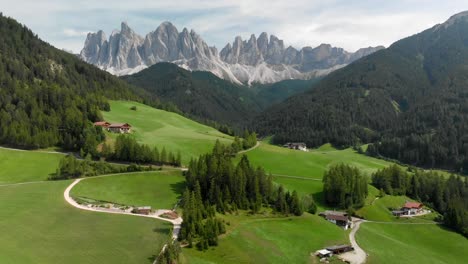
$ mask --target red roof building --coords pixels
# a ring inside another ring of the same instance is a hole
[[[403,208],[412,209],[421,209],[423,206],[424,205],[418,202],[406,202],[404,206],[403,207]]]
[[[131,125],[127,123],[115,123],[117,124],[112,124],[108,126],[108,130],[115,133],[130,133],[131,131]]]
[[[98,126],[106,128],[110,125],[110,123],[106,121],[97,121],[99,122],[94,122],[94,126]]]

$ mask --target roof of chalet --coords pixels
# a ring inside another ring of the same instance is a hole
[[[349,245],[335,245],[333,246],[327,247],[326,249],[330,251],[338,250],[342,249],[351,248],[351,246]]]
[[[117,123],[109,125],[109,128],[116,128],[127,127],[131,127],[131,125],[127,123]]]
[[[326,215],[325,218],[328,220],[345,221],[348,221],[349,220],[347,216],[342,215],[338,215],[328,214],[330,215]]]
[[[93,123],[95,124],[93,125],[98,126],[106,126],[110,125],[110,123],[106,121],[98,121]]]
[[[413,209],[417,209],[422,208],[423,204],[422,204],[418,202],[406,202],[404,206],[402,207],[404,208]]]
[[[330,215],[340,215],[345,216],[349,215],[345,212],[339,211],[329,210],[325,210],[325,211],[320,213],[319,215],[325,215],[323,216]]]

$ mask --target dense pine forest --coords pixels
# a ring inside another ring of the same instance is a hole
[[[468,182],[467,178],[462,179],[460,176],[452,176],[447,179],[437,173],[418,170],[413,173],[406,172],[396,165],[394,165],[374,173],[372,177],[372,184],[383,192],[392,195],[406,195],[412,198],[420,201],[440,212],[443,216],[443,222],[448,226],[454,229],[468,237]]]
[[[106,99],[125,99],[139,101],[162,108],[167,106],[159,102],[155,96],[151,96],[143,90],[132,86],[121,80],[80,60],[74,55],[57,49],[40,39],[29,29],[13,19],[0,15],[0,71],[0,143],[21,148],[43,148],[53,146],[60,146],[68,150],[78,150],[82,149],[86,152],[92,152],[100,140],[104,139],[101,131],[93,127],[91,122],[102,120],[100,110],[110,110]]]
[[[271,208],[275,212],[282,215],[302,215],[304,209],[296,191],[291,192],[287,191],[281,186],[274,186],[271,175],[267,175],[262,168],[256,168],[251,165],[245,154],[236,165],[233,161],[233,154],[231,146],[224,146],[218,140],[211,154],[202,155],[198,159],[190,161],[189,168],[186,174],[187,188],[183,196],[183,221],[179,240],[186,241],[191,247],[195,240],[200,251],[217,244],[217,237],[225,232],[224,222],[216,217],[216,213],[232,213],[238,210],[248,210],[255,214],[264,208]],[[308,202],[308,210],[316,204]]]
[[[464,16],[449,23],[438,25],[421,33],[396,42],[387,49],[379,51],[327,76],[308,92],[289,98],[283,103],[272,107],[257,118],[252,126],[262,135],[275,135],[273,141],[279,144],[287,142],[305,142],[310,146],[317,146],[329,142],[338,147],[345,147],[359,145],[365,143],[375,143],[369,147],[369,154],[394,159],[417,166],[445,168],[464,173],[468,173],[468,89],[468,76],[466,72],[468,57],[468,20]]]

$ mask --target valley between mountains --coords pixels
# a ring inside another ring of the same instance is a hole
[[[0,246],[0,263],[158,263],[175,264],[244,263],[347,263],[359,264],[414,263],[466,263],[468,246],[468,11],[454,15],[444,22],[384,47],[370,47],[351,52],[325,44],[315,47],[294,48],[276,36],[262,33],[247,40],[237,37],[220,50],[207,44],[194,30],[178,30],[171,22],[165,22],[143,37],[124,23],[107,38],[103,31],[87,34],[80,55],[60,50],[42,40],[29,28],[10,17],[0,15],[0,104]]]

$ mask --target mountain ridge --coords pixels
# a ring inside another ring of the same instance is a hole
[[[288,79],[309,79],[325,75],[358,59],[383,48],[383,46],[363,48],[353,53],[332,46],[328,44],[322,44],[315,48],[307,47],[297,50],[291,46],[285,48],[284,41],[273,35],[268,36],[264,31],[257,38],[253,33],[247,41],[238,36],[218,52],[217,48],[209,46],[195,31],[184,28],[181,32],[170,22],[166,21],[144,37],[139,36],[125,22],[121,22],[121,30],[114,30],[108,40],[102,30],[87,35],[84,47],[79,55],[81,59],[116,75],[128,75],[139,71],[158,62],[171,62],[187,70],[209,71],[219,77],[238,84],[267,83],[272,83]]]

